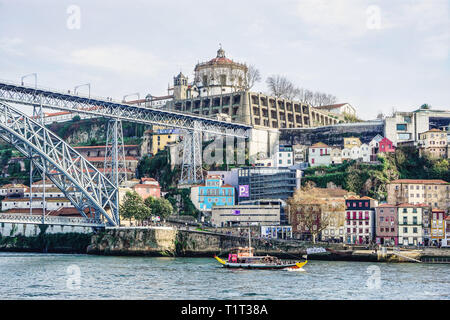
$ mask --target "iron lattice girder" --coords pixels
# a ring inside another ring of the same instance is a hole
[[[108,101],[99,99],[93,99],[54,91],[37,89],[8,83],[0,82],[0,100],[19,104],[36,105],[41,105],[45,108],[70,111],[71,112],[89,114],[101,117],[115,118],[127,121],[146,124],[153,124],[180,129],[195,130],[195,122],[201,123],[201,131],[217,135],[229,135],[241,138],[247,138],[249,133],[251,126],[243,124],[234,123],[206,118],[191,114],[124,104],[112,101]]]
[[[84,209],[93,208],[106,219],[111,226],[119,226],[117,202],[118,190],[103,174],[80,154],[68,144],[49,130],[18,110],[0,101],[0,137],[11,144],[26,156],[32,158],[33,163],[41,170],[45,170],[48,177],[66,196],[85,217]]]

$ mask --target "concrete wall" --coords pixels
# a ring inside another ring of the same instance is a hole
[[[124,255],[167,256],[206,257],[211,257],[216,254],[226,253],[231,248],[248,245],[248,238],[208,232],[188,230],[178,230],[174,228],[118,228],[114,229],[107,229],[106,231],[93,235],[91,243],[87,250],[87,254]],[[293,258],[293,255],[298,256],[306,253],[306,247],[311,246],[311,243],[303,243],[299,242],[287,244],[283,241],[271,240],[264,240],[252,239],[252,246],[256,248],[256,254],[261,255],[268,254],[286,258]]]
[[[329,126],[313,128],[280,129],[280,144],[289,144],[293,145],[297,144],[302,145],[312,145],[319,142],[322,142],[330,146],[343,146],[345,137],[358,137],[362,143],[369,143],[377,134],[384,135],[384,126],[383,121],[370,121],[368,122],[356,123],[340,124]]]
[[[0,223],[0,236],[16,236],[20,235],[25,236],[37,236],[40,234],[40,230],[39,225],[33,224],[22,224],[4,223]],[[46,234],[67,233],[80,233],[87,234],[92,232],[92,228],[90,227],[61,226],[59,225],[49,225],[45,232]]]

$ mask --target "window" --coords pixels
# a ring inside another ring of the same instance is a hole
[[[397,124],[397,131],[406,131],[407,129],[407,125],[405,124]]]

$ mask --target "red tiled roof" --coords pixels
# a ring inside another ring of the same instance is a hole
[[[329,146],[324,143],[320,142],[317,143],[311,146],[311,148],[317,148],[321,147],[328,148]]]
[[[73,112],[67,112],[61,111],[63,112],[49,113],[45,114],[45,117],[49,117],[61,115],[71,114]]]
[[[95,162],[102,161],[102,163],[105,159],[105,157],[85,157],[85,159],[91,162]],[[137,157],[131,156],[125,156],[125,160],[132,161],[138,161]]]
[[[160,186],[159,185],[145,184],[136,184],[136,185],[132,187],[134,188],[156,188],[160,189]]]
[[[449,184],[449,183],[443,180],[435,179],[398,179],[390,182],[391,184],[394,183],[415,184]]]
[[[82,146],[72,147],[75,149],[81,149],[98,148],[103,148],[103,149],[107,147],[104,145],[100,145],[98,146]],[[139,145],[124,145],[125,148],[130,147],[139,147]]]
[[[396,207],[396,205],[392,204],[384,203],[377,206],[380,207],[388,207],[393,208],[391,207]]]
[[[429,207],[429,205],[423,203],[421,204],[414,204],[406,203],[402,203],[397,206],[398,207]]]

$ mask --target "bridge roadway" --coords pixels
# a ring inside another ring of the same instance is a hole
[[[103,98],[93,98],[80,95],[59,92],[53,89],[35,88],[27,86],[15,84],[11,82],[0,80],[0,101],[24,105],[30,105],[34,106],[39,105],[45,108],[93,115],[99,117],[113,118],[133,122],[147,124],[154,124],[167,127],[193,131],[194,129],[203,132],[210,133],[214,135],[224,135],[242,138],[248,138],[250,126],[245,124],[222,121],[183,112],[178,112],[126,104],[124,103]]]

